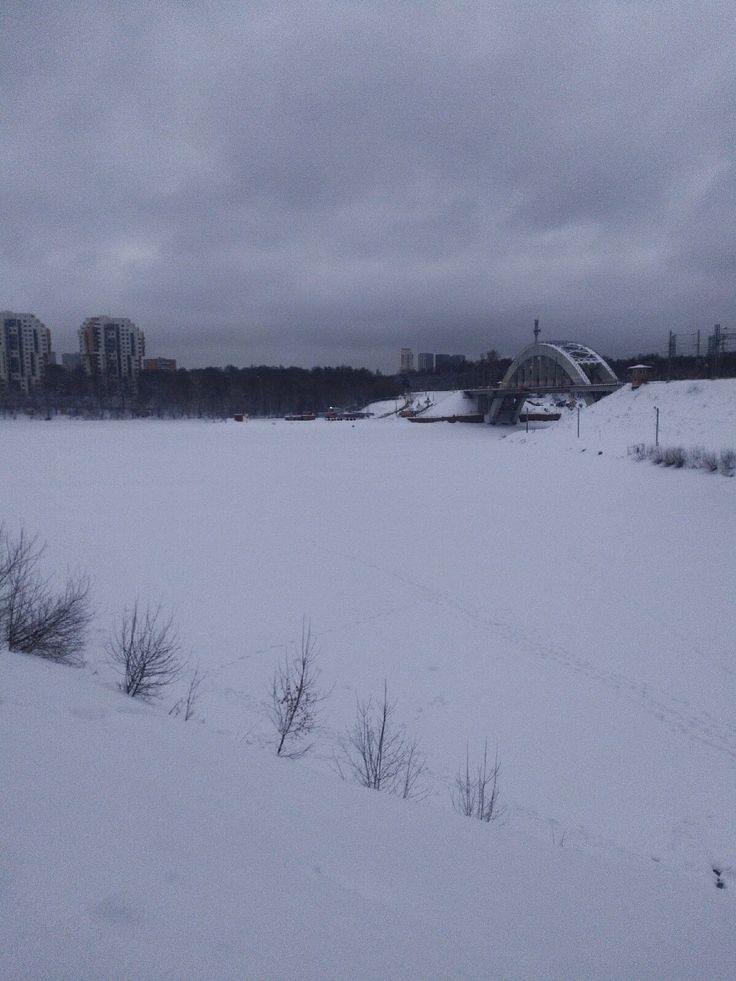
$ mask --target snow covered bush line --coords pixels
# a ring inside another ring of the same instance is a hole
[[[91,619],[89,604],[89,579],[82,573],[68,577],[62,591],[56,593],[50,579],[43,576],[39,569],[39,561],[45,547],[39,544],[37,537],[28,537],[23,529],[14,539],[0,524],[0,638],[11,651],[28,653],[64,663],[80,663],[87,627]]]
[[[719,472],[725,476],[733,476],[736,471],[736,450],[727,448],[720,451],[707,450],[703,447],[693,447],[688,449],[681,446],[663,446],[640,443],[629,448],[629,454],[634,456],[635,460],[649,460],[653,463],[675,468],[702,469],[712,473]]]

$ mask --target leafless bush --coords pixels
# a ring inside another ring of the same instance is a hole
[[[719,471],[725,476],[733,476],[736,468],[736,450],[730,449],[725,449],[721,451],[719,461]]]
[[[197,665],[188,686],[186,694],[176,701],[169,712],[169,715],[178,716],[183,715],[184,721],[188,721],[194,717],[195,709],[197,703],[199,699],[201,685],[207,675],[200,670],[199,664]]]
[[[178,635],[173,623],[173,616],[164,617],[161,606],[149,607],[141,612],[137,599],[132,608],[124,611],[107,644],[107,653],[110,660],[123,670],[124,676],[120,686],[129,696],[145,699],[153,699],[161,696],[165,688],[174,681],[184,667]]]
[[[686,462],[687,456],[685,449],[680,446],[672,446],[664,449],[663,456],[663,461],[666,466],[673,466],[677,468],[682,468]]]
[[[77,663],[81,660],[86,630],[91,618],[89,607],[89,580],[84,574],[68,577],[62,592],[56,592],[50,580],[40,574],[38,564],[43,548],[35,537],[28,537],[23,530],[14,540],[2,527],[0,529],[0,634],[10,650],[33,654],[49,659],[67,663]]]
[[[316,666],[317,649],[308,625],[302,624],[300,649],[292,656],[287,655],[283,663],[276,667],[269,694],[268,712],[277,734],[277,755],[294,759],[305,755],[312,747],[313,743],[305,741],[318,730],[318,717],[320,706],[326,696],[320,693],[318,685],[319,672]]]
[[[358,783],[371,789],[387,791],[407,799],[424,799],[429,791],[426,785],[426,764],[416,737],[409,736],[404,725],[395,721],[396,703],[389,702],[385,682],[382,700],[357,701],[355,721],[340,741],[336,758],[336,765],[341,776],[348,774]]]
[[[719,467],[719,458],[717,453],[713,451],[704,451],[702,458],[704,468],[710,472],[716,472]]]
[[[691,469],[702,469],[704,465],[703,462],[703,456],[705,452],[704,448],[701,446],[695,446],[690,449],[688,453],[687,466]]]
[[[653,463],[657,464],[661,464],[664,460],[664,448],[659,446],[649,447],[649,457]]]
[[[466,759],[464,768],[458,771],[451,793],[454,808],[458,813],[486,822],[497,820],[506,810],[499,805],[499,776],[501,768],[497,749],[493,764],[489,764],[487,738],[484,743],[483,755],[476,767],[471,766],[468,747],[466,744]]]

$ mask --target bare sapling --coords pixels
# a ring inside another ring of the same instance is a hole
[[[451,793],[454,809],[459,813],[478,820],[488,822],[496,820],[502,816],[506,809],[499,805],[500,790],[499,779],[501,767],[497,748],[493,763],[489,763],[488,752],[488,742],[486,738],[482,757],[476,767],[471,766],[468,747],[466,743],[466,759],[464,767],[458,771]]]
[[[191,678],[185,695],[178,699],[169,712],[169,715],[178,716],[183,716],[184,721],[188,721],[194,717],[195,711],[201,692],[201,686],[207,674],[201,671],[199,664],[197,664]]]
[[[338,771],[344,778],[347,774],[358,783],[371,789],[386,791],[406,799],[424,799],[429,791],[426,785],[426,763],[417,738],[408,734],[406,726],[395,721],[396,703],[389,702],[386,681],[382,699],[357,700],[355,720],[340,741],[335,759]]]
[[[276,755],[294,759],[304,756],[312,747],[314,742],[309,739],[318,731],[318,718],[321,705],[326,696],[319,691],[319,671],[316,666],[317,648],[309,626],[302,623],[300,648],[292,655],[287,654],[283,662],[277,665],[272,679],[267,706],[270,719],[276,731]]]

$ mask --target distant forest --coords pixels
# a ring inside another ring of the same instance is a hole
[[[239,413],[256,417],[279,417],[290,414],[323,413],[331,409],[358,410],[373,401],[400,398],[406,391],[445,390],[493,386],[500,381],[512,361],[490,352],[488,358],[475,362],[469,361],[454,370],[389,375],[348,367],[319,367],[311,368],[260,366],[141,372],[136,391],[121,389],[114,379],[87,375],[80,367],[73,370],[54,365],[47,367],[42,387],[27,396],[12,390],[0,393],[0,412],[22,411],[48,415],[58,412],[95,417],[106,415],[181,418],[227,418]],[[607,360],[622,382],[627,379],[627,367],[638,362],[652,365],[651,379],[658,380],[713,377],[714,367],[719,377],[736,377],[736,352],[720,354],[717,366],[709,358],[669,357],[656,354],[641,354],[631,358]]]

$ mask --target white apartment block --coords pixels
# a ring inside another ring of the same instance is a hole
[[[32,314],[4,311],[0,313],[0,386],[3,390],[14,389],[27,394],[41,384],[50,353],[50,332],[40,320]]]
[[[99,316],[86,319],[79,330],[81,364],[87,373],[130,382],[134,387],[142,366],[142,359],[145,352],[145,340],[143,332],[128,319]]]

